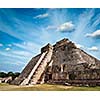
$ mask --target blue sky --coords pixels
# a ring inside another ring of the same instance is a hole
[[[38,9],[28,9],[18,9],[20,8],[14,9],[9,9],[0,9],[0,71],[14,71],[14,72],[18,71],[22,71],[22,70],[32,57],[39,53],[40,53],[40,48],[47,44],[48,43],[54,44],[55,42],[60,40],[64,38],[68,38],[69,39],[75,43],[77,47],[82,49],[88,53],[99,59],[100,59],[100,9],[75,9],[77,8],[69,9]]]

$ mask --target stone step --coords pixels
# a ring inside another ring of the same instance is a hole
[[[34,74],[36,75],[33,75],[33,79],[32,77],[33,80],[40,77],[41,75],[44,71],[43,69],[38,71]]]
[[[40,64],[37,68],[35,73],[32,78],[31,84],[34,84],[38,82],[38,81],[41,77],[41,76],[43,73],[48,62],[48,59],[50,59],[51,55],[50,51],[42,60]],[[50,53],[50,54],[49,55],[49,53]]]

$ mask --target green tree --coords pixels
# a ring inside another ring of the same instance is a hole
[[[18,72],[13,73],[15,74],[15,77],[17,77],[21,74]]]
[[[0,72],[0,77],[3,78],[7,77],[7,74],[4,72]]]
[[[8,76],[14,76],[14,73],[12,72],[8,72]]]
[[[13,80],[15,78],[15,74],[12,72],[8,72],[7,74],[9,78],[11,76]]]
[[[0,72],[0,76],[1,78],[10,77],[10,75],[13,79],[19,76],[20,74],[21,73],[17,72],[14,73],[10,71],[11,72],[6,73],[4,72]]]

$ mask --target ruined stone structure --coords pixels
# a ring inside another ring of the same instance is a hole
[[[83,85],[84,84],[88,84],[88,85],[92,83],[93,84],[100,85],[100,61],[93,57],[88,54],[82,50],[76,47],[74,43],[73,43],[67,39],[64,39],[58,42],[54,45],[47,44],[46,46],[41,49],[41,54],[38,55],[32,58],[30,62],[27,65],[18,78],[15,79],[12,83],[12,84],[21,85],[27,85],[40,84],[44,83],[61,84],[79,84]]]

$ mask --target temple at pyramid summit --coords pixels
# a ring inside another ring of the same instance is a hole
[[[74,85],[100,85],[100,61],[94,57],[88,54],[84,51],[79,48],[76,47],[74,43],[69,40],[65,38],[64,39],[57,42],[56,43],[55,45],[47,44],[45,47],[41,48],[41,53],[32,58],[31,60],[26,66],[19,76],[15,80],[11,82],[11,84],[20,85],[30,85],[47,83],[52,84],[57,84]]]

